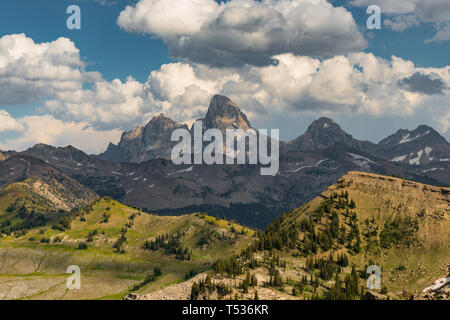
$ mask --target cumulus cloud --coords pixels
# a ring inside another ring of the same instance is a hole
[[[13,131],[19,131],[23,129],[22,125],[7,112],[4,110],[0,109],[0,132]]]
[[[0,38],[0,104],[7,105],[18,105],[28,103],[45,97],[54,95],[59,92],[68,92],[82,88],[83,78],[89,75],[83,75],[82,69],[83,65],[79,56],[79,51],[71,40],[64,38],[60,38],[55,41],[37,44],[32,39],[27,37],[23,34],[15,34],[11,35],[6,35]]]
[[[443,129],[448,111],[450,76],[450,66],[442,68],[417,68],[414,63],[394,56],[386,60],[369,53],[360,52],[321,58],[285,53],[272,56],[279,63],[259,66],[246,64],[239,68],[226,68],[205,64],[182,62],[168,63],[149,73],[148,80],[141,82],[129,76],[126,80],[105,81],[100,74],[84,72],[77,48],[67,49],[74,45],[68,40],[59,40],[64,46],[51,43],[37,44],[30,39],[18,36],[35,51],[27,53],[13,42],[6,58],[0,54],[0,70],[8,70],[10,75],[30,81],[29,87],[38,82],[48,83],[49,92],[40,87],[34,99],[45,96],[38,111],[44,114],[15,119],[5,112],[0,111],[0,131],[21,130],[19,137],[7,140],[0,148],[24,149],[38,142],[59,145],[71,144],[89,152],[103,152],[110,140],[116,143],[122,130],[134,128],[137,124],[144,124],[155,115],[162,112],[177,121],[191,123],[205,114],[212,96],[218,93],[229,96],[246,112],[251,120],[282,118],[301,113],[389,115],[413,115],[428,108]],[[56,68],[68,67],[68,75],[72,72],[79,75],[72,88],[52,86],[58,78],[62,84],[68,78],[59,72],[37,68],[45,63]],[[21,85],[11,83],[11,92],[28,93]],[[19,63],[13,59],[23,59],[23,65],[31,68],[19,71]],[[4,72],[0,78],[8,79]],[[0,87],[0,93],[6,90]]]
[[[408,14],[404,15],[400,15],[385,19],[384,21],[384,25],[391,29],[395,31],[403,31],[414,26],[416,26],[420,24],[419,20],[415,15],[411,14]]]
[[[145,122],[155,114],[162,112],[176,120],[190,123],[205,114],[211,97],[218,92],[230,97],[247,112],[250,118],[267,117],[288,112],[353,113],[377,115],[411,115],[425,103],[430,95],[440,94],[448,101],[449,97],[447,88],[450,84],[450,67],[440,68],[417,68],[414,63],[394,56],[389,61],[367,53],[353,53],[322,59],[286,54],[274,56],[280,63],[261,67],[248,65],[242,68],[218,68],[205,65],[178,62],[164,65],[159,69],[151,72],[146,82],[141,83],[132,78],[123,83],[118,80],[96,83],[95,88],[80,90],[72,94],[60,94],[57,98],[47,101],[42,108],[47,112],[66,121],[85,121],[101,131],[126,125],[131,127],[138,122]]]
[[[447,87],[442,79],[435,75],[425,75],[419,72],[416,72],[411,76],[403,79],[399,81],[399,85],[406,87],[409,91],[414,92],[418,92],[429,95],[442,94]]]
[[[129,77],[123,82],[118,79],[108,82],[104,80],[100,80],[92,83],[91,88],[85,89],[81,88],[70,92],[58,92],[52,99],[46,100],[40,110],[52,114],[61,119],[75,121],[85,121],[101,129],[108,129],[125,125],[130,122],[134,122],[146,112],[157,112],[151,97],[148,93],[145,84],[137,81],[133,77]]]
[[[262,66],[278,63],[272,56],[287,53],[291,53],[298,56],[303,55],[330,57],[335,55],[364,49],[367,44],[360,32],[351,14],[344,7],[334,7],[325,0],[261,0],[232,0],[218,4],[215,0],[180,0],[175,2],[167,0],[139,0],[135,6],[127,6],[121,13],[118,19],[119,26],[130,32],[150,34],[163,40],[168,46],[173,57],[187,60],[191,62],[223,67],[250,65]]]
[[[385,0],[350,0],[349,3],[355,6],[364,7],[371,5],[379,5],[383,13],[387,14],[391,17],[385,20],[385,25],[396,31],[401,31],[413,26],[417,25],[419,21],[433,24],[436,30],[436,34],[431,38],[426,40],[426,42],[440,42],[450,40],[450,1],[446,0],[403,0],[399,1]]]
[[[343,112],[378,115],[389,114],[413,114],[426,100],[428,95],[440,93],[448,100],[444,90],[450,83],[449,68],[416,68],[412,62],[394,56],[389,60],[379,58],[369,53],[353,53],[345,56],[341,55],[326,59],[322,59],[286,54],[274,56],[280,62],[276,65],[262,66],[248,66],[241,68],[217,68],[204,65],[184,63],[180,62],[163,65],[160,69],[152,71],[144,84],[130,78],[124,83],[117,81],[97,83],[93,89],[84,90],[68,95],[62,95],[45,103],[44,110],[64,120],[85,121],[103,130],[112,128],[127,123],[131,126],[137,122],[145,122],[155,114],[162,112],[178,121],[191,122],[205,114],[210,98],[217,93],[225,94],[234,100],[248,113],[250,118],[265,117],[292,111]]]
[[[433,69],[420,69],[415,67],[413,63],[394,56],[389,60],[382,59],[367,53],[356,53],[345,56],[338,56],[323,60],[306,57],[299,57],[289,54],[280,55],[276,57],[279,61],[278,66],[251,67],[238,74],[238,80],[229,80],[223,86],[221,92],[230,96],[245,108],[247,104],[254,106],[260,106],[271,114],[288,110],[326,112],[356,112],[376,115],[387,114],[412,114],[428,96],[422,92],[413,92],[399,84],[400,80],[410,77],[419,72],[434,79],[439,76],[447,87],[450,83],[448,77],[449,68]]]
[[[42,143],[57,146],[63,146],[72,145],[89,153],[99,153],[104,151],[110,142],[118,142],[122,132],[121,130],[98,131],[92,128],[88,123],[82,122],[66,122],[56,119],[50,115],[42,116],[29,116],[21,118],[17,120],[23,128],[22,134],[17,138],[6,140],[4,144],[0,143],[0,148],[5,149],[24,150],[38,143]]]

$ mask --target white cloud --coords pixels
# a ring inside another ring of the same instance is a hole
[[[4,144],[0,144],[0,149],[11,149],[20,151],[28,148],[38,143],[42,143],[57,146],[64,146],[71,145],[84,151],[90,153],[99,153],[105,150],[110,141],[117,142],[120,138],[122,131],[120,130],[98,131],[92,128],[88,123],[82,122],[64,122],[48,115],[42,116],[29,116],[21,118],[17,120],[24,129],[19,137],[7,140]]]
[[[418,20],[425,23],[432,23],[436,30],[436,34],[430,39],[425,40],[428,42],[438,42],[450,40],[450,0],[403,0],[399,1],[387,0],[350,0],[349,3],[355,6],[364,7],[371,5],[376,5],[380,6],[382,13],[389,14],[392,18],[385,19],[385,25],[396,31],[401,31],[418,24]]]
[[[4,110],[0,109],[0,132],[13,131],[19,131],[23,129],[22,125],[7,112]]]
[[[60,38],[55,41],[37,44],[32,39],[27,37],[23,34],[14,34],[12,35],[6,35],[0,38],[0,104],[7,105],[20,105],[46,97],[54,95],[59,92],[67,92],[79,89],[81,88],[84,75],[82,71],[83,64],[80,60],[79,51],[71,40],[64,38]]]
[[[448,132],[450,129],[450,111],[447,112],[447,113],[442,116],[441,116],[437,119],[436,119],[439,123],[441,127],[441,128],[444,132]]]
[[[43,114],[14,120],[6,111],[0,111],[0,131],[22,130],[18,138],[9,139],[0,148],[15,149],[24,149],[38,142],[59,145],[71,144],[89,152],[103,152],[109,141],[117,142],[122,130],[135,127],[137,123],[144,124],[153,116],[162,112],[175,120],[189,123],[205,114],[212,96],[218,93],[225,94],[235,101],[253,120],[281,118],[303,113],[382,115],[406,115],[413,116],[424,110],[432,112],[434,121],[445,129],[448,112],[450,77],[450,66],[443,68],[417,68],[414,63],[394,56],[389,60],[378,58],[372,54],[359,52],[322,59],[286,53],[272,56],[278,61],[278,65],[246,65],[239,68],[221,68],[203,64],[180,62],[166,64],[151,72],[143,84],[130,76],[124,81],[116,79],[108,83],[99,73],[85,73],[76,47],[67,39],[61,39],[50,43],[38,44],[22,35],[3,36],[0,41],[9,41],[11,46],[0,45],[7,55],[0,55],[0,79],[6,79],[10,87],[10,92],[0,85],[0,96],[13,93],[17,96],[26,95],[30,98],[47,97],[38,110]],[[428,86],[426,91],[416,90],[418,81],[423,81]],[[78,76],[72,86],[68,84],[72,73]],[[38,94],[30,96],[26,88],[33,88]],[[45,88],[34,85],[40,82],[46,84]],[[10,79],[22,79],[17,84]],[[227,23],[234,24],[231,16]]]
[[[135,6],[127,6],[120,14],[118,20],[118,24],[123,28],[130,32],[147,33],[151,33],[162,36],[191,35],[200,32],[202,26],[216,17],[216,13],[219,9],[219,5],[216,1],[202,0],[183,0],[175,1],[153,0],[146,0],[142,1],[138,1]]]
[[[154,108],[179,121],[191,122],[205,113],[211,96],[217,93],[225,94],[234,100],[249,114],[250,118],[261,117],[269,117],[295,110],[301,112],[310,111],[327,113],[340,112],[379,115],[412,115],[430,99],[428,95],[401,84],[403,80],[419,73],[434,79],[440,79],[440,88],[450,85],[449,68],[416,68],[414,63],[394,56],[389,60],[385,60],[368,53],[355,53],[344,56],[338,56],[323,60],[289,54],[278,55],[279,64],[264,67],[250,66],[236,69],[218,68],[180,62],[167,64],[152,72],[144,85],[147,94],[146,101],[152,101]],[[443,99],[449,99],[448,90],[443,92]],[[441,92],[441,90],[430,90],[429,92]],[[435,83],[430,80],[429,85]]]
[[[403,15],[400,15],[385,19],[384,21],[384,25],[391,29],[395,31],[403,31],[414,26],[416,26],[420,24],[420,22],[416,16],[412,14],[407,14]]]
[[[47,112],[67,121],[84,121],[102,129],[118,127],[129,122],[134,122],[146,112],[156,112],[158,111],[147,91],[145,84],[139,82],[130,76],[124,83],[118,79],[108,82],[104,80],[100,80],[93,83],[90,89],[80,89],[69,92],[60,92],[55,95],[53,99],[45,101],[41,110]]]
[[[164,40],[168,44],[172,57],[186,59],[192,62],[216,66],[241,66],[245,64],[264,66],[275,63],[272,56],[289,52],[296,55],[310,55],[328,57],[338,54],[361,50],[367,45],[356,25],[351,14],[343,7],[334,7],[325,0],[264,0],[260,1],[250,0],[232,0],[219,4],[214,0],[180,0],[175,2],[168,0],[141,0],[134,6],[127,6],[121,13],[118,19],[118,25],[130,32],[151,34]]]
[[[425,42],[429,43],[436,42],[442,42],[446,41],[450,39],[450,22],[439,28],[439,29],[435,35],[431,38],[426,40]]]

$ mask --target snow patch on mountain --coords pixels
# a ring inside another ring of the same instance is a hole
[[[417,158],[410,159],[409,162],[410,165],[420,165],[420,160],[424,152],[423,150],[422,150],[417,153]]]
[[[408,156],[409,155],[404,155],[396,157],[395,157],[390,161],[395,162],[401,162],[405,160]]]
[[[291,173],[296,173],[304,169],[316,167],[320,166],[323,162],[327,161],[329,159],[319,160],[316,164],[309,166],[304,166],[293,170],[285,171]]]
[[[193,166],[186,169],[171,173],[170,173],[166,176],[176,175],[174,174],[184,173],[191,172],[193,171],[193,167]]]
[[[379,164],[367,158],[360,155],[351,153],[346,153],[349,155],[354,159],[353,163],[354,163],[361,167],[368,167],[370,163],[372,164],[379,165]]]
[[[400,140],[399,144],[402,144],[410,142],[415,140],[423,136],[429,135],[430,131],[429,129],[427,132],[420,134],[414,137],[410,137],[410,135],[409,133],[403,136],[402,140]]]

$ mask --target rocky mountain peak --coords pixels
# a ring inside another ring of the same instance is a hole
[[[307,131],[307,133],[314,134],[317,132],[321,133],[324,132],[333,132],[331,131],[338,132],[343,132],[345,133],[342,129],[335,121],[331,119],[326,117],[323,117],[319,119],[314,121],[309,127]]]
[[[305,133],[287,144],[289,150],[306,151],[324,149],[332,146],[337,143],[341,143],[353,146],[356,142],[351,135],[347,134],[334,120],[324,117],[314,121],[311,125],[310,125]]]
[[[412,130],[402,129],[398,130],[395,134],[389,136],[381,141],[380,141],[379,145],[386,147],[393,147],[399,145],[411,144],[416,145],[427,143],[448,145],[448,142],[436,131],[433,128],[426,125],[419,125],[416,129]]]
[[[50,150],[54,149],[54,147],[46,144],[40,143],[37,144],[27,150]]]
[[[212,99],[207,113],[203,121],[205,129],[209,129],[214,128],[223,131],[227,129],[238,129],[247,130],[251,128],[250,122],[248,121],[247,117],[239,108],[239,107],[228,98],[224,96],[219,95],[215,95]]]
[[[423,167],[423,171],[435,174],[442,174],[446,169],[445,167],[450,158],[450,144],[437,131],[430,127],[425,125],[421,125],[414,130],[401,129],[394,134],[380,141],[379,145],[383,151],[383,156],[393,162]]]
[[[178,123],[172,119],[167,117],[162,113],[152,118],[143,129],[146,133],[149,130],[156,132],[158,132],[168,130],[172,130],[175,128],[181,127],[183,125],[179,123]]]
[[[135,130],[127,131],[122,134],[121,140],[132,140],[141,137],[143,129],[143,126],[139,125]]]
[[[107,150],[98,157],[102,159],[115,162],[141,162],[157,158],[169,159],[172,145],[171,138],[172,132],[179,128],[189,129],[186,125],[181,124],[167,117],[163,114],[159,114],[151,119],[145,126],[138,126],[135,130],[129,131],[124,133],[118,145],[110,143]]]

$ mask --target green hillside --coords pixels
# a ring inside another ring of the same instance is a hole
[[[40,225],[11,229],[16,224],[22,223],[25,215],[16,208],[26,208],[27,216],[33,211],[42,213],[55,208],[48,194],[36,193],[29,187],[32,181],[11,185],[0,192],[0,220],[10,222],[9,226],[3,226],[0,242],[0,299],[122,299],[132,293],[139,299],[277,299],[359,299],[368,292],[366,268],[370,265],[378,265],[381,270],[382,290],[371,291],[383,299],[407,299],[446,274],[450,255],[450,189],[431,186],[387,176],[357,172],[350,172],[318,197],[306,204],[281,216],[263,232],[258,232],[234,223],[201,214],[178,216],[158,216],[145,213],[108,198],[103,198],[90,205],[70,211],[53,211],[54,219],[47,219]],[[82,281],[81,290],[66,290],[67,268],[71,264],[81,267]]]
[[[126,206],[109,198],[103,198],[84,210],[74,213],[70,223],[55,223],[5,235],[0,240],[0,297],[10,299],[121,299],[130,291],[141,293],[147,293],[184,280],[189,277],[209,269],[217,259],[235,254],[249,245],[255,231],[201,214],[172,217],[154,216]],[[81,268],[82,278],[81,290],[66,290],[66,268],[71,265],[76,265]],[[155,271],[163,273],[153,277]]]
[[[335,185],[330,187],[320,196],[301,207],[285,214],[271,224],[253,245],[230,259],[222,259],[215,266],[209,278],[204,278],[192,284],[192,293],[187,291],[186,296],[202,299],[234,298],[253,299],[256,293],[260,299],[359,299],[368,291],[366,270],[369,265],[380,266],[382,289],[375,292],[383,299],[404,299],[418,293],[435,280],[447,275],[447,265],[450,261],[450,189],[435,187],[391,177],[351,171]]]

